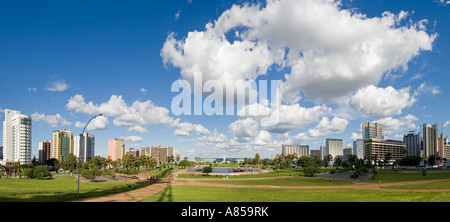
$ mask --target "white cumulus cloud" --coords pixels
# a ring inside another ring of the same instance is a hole
[[[407,107],[409,107],[417,101],[414,95],[410,95],[410,88],[408,87],[398,90],[394,89],[391,85],[385,88],[379,88],[373,85],[370,85],[361,89],[360,89],[351,97],[350,104],[355,110],[362,112],[368,115],[379,117],[386,117],[391,116],[398,115],[402,114],[402,110]]]
[[[58,127],[59,125],[64,126],[68,126],[72,124],[70,121],[68,121],[65,119],[58,113],[54,115],[46,115],[42,113],[41,113],[36,112],[31,115],[33,121],[38,122],[42,122],[40,121],[46,122],[49,126],[54,127]]]

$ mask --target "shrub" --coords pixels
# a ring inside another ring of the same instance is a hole
[[[97,167],[92,167],[94,168],[83,170],[81,173],[81,175],[87,179],[95,179],[96,176],[98,176],[102,175],[102,171]]]
[[[304,167],[303,170],[303,172],[305,176],[312,176],[310,177],[317,175],[315,174],[319,174],[320,172],[319,168],[312,166],[307,166],[309,167]]]
[[[47,166],[43,166],[41,165],[36,167],[28,168],[24,169],[23,174],[28,178],[48,179],[52,178],[52,176]]]
[[[203,173],[211,173],[212,171],[212,167],[208,166],[203,168]]]

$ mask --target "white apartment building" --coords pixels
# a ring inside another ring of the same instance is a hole
[[[326,145],[323,154],[324,156],[331,155],[334,161],[337,158],[343,158],[343,143],[342,139],[333,139],[327,138],[326,141]]]
[[[293,154],[298,156],[296,157],[309,156],[309,146],[307,145],[288,145],[282,144],[282,156],[285,157],[286,155]]]
[[[356,155],[358,159],[364,159],[364,140],[362,139],[358,139],[355,141],[353,141],[353,155]]]
[[[84,134],[80,135],[74,137],[74,155],[80,158],[81,162],[85,162],[90,159],[94,157],[95,147],[95,137],[94,135],[90,135],[87,133],[82,133]]]
[[[32,120],[30,116],[24,115],[19,111],[6,109],[5,112],[5,119],[3,123],[3,165],[7,162],[20,162],[20,164],[31,164],[31,144],[32,139],[31,134],[32,124]]]

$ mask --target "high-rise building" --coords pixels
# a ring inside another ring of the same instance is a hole
[[[320,149],[320,156],[319,154],[320,160],[323,160],[326,148],[325,146],[320,146],[319,151]]]
[[[126,155],[130,155],[132,156],[139,157],[139,150],[133,148],[129,148],[127,152],[126,150]]]
[[[357,156],[358,159],[364,159],[364,140],[362,139],[358,139],[355,141],[353,141],[353,154]]]
[[[439,157],[441,160],[446,157],[446,148],[445,139],[442,133],[441,133],[440,137],[439,137],[437,142],[438,144],[438,151],[436,157]]]
[[[422,130],[423,136],[423,146],[424,158],[426,159],[431,156],[433,156],[437,157],[438,155],[438,143],[437,145],[438,137],[438,124],[435,124],[431,126],[430,124],[423,124],[423,132]]]
[[[323,154],[324,156],[331,155],[334,161],[337,158],[343,158],[343,143],[342,139],[335,139],[327,138],[326,141],[325,149]]]
[[[447,135],[444,140],[445,148],[446,152],[445,153],[445,158],[448,160],[450,160],[450,145]]]
[[[168,161],[168,157],[173,156],[171,157],[176,158],[175,147],[163,146],[152,146],[151,148],[150,146],[150,151],[151,155],[150,156],[156,161],[158,165],[160,164],[167,163]]]
[[[141,150],[140,155],[145,156],[149,156],[150,158],[151,154],[151,147],[141,147]]]
[[[87,133],[84,133],[74,137],[74,155],[80,158],[81,162],[85,162],[90,159],[94,157],[95,149],[95,136]]]
[[[406,135],[404,135],[403,140],[404,144],[405,143],[407,154],[409,156],[416,156],[421,157],[421,140],[420,133],[417,133],[411,132]]]
[[[122,139],[111,139],[109,140],[108,151],[108,156],[110,156],[113,161],[115,161],[123,158],[123,156],[125,152],[125,141]]]
[[[3,123],[3,163],[10,162],[20,162],[20,164],[31,164],[31,150],[32,138],[31,133],[32,127],[32,120],[30,116],[24,115],[19,111],[6,109],[5,112],[5,119]]]
[[[309,146],[307,145],[288,145],[282,144],[282,157],[284,157],[290,154],[293,154],[297,156],[298,158],[304,156],[309,156]]]
[[[365,159],[368,160],[375,161],[375,159],[385,161],[388,153],[390,154],[390,161],[392,162],[396,160],[401,159],[405,157],[405,153],[403,151],[405,148],[405,144],[403,141],[399,141],[371,138],[373,139],[366,140],[364,141],[365,153],[364,151],[365,157]]]
[[[363,123],[362,124],[362,132],[363,140],[374,138],[382,138],[383,136],[383,128],[382,124],[377,123],[365,122]]]
[[[316,154],[319,158],[320,160],[321,153],[320,155],[320,150],[310,150],[310,157],[314,157]]]
[[[343,160],[348,160],[349,156],[353,154],[352,153],[353,148],[351,147],[345,147],[347,148],[343,148]]]
[[[39,142],[39,158],[40,164],[45,165],[47,161],[47,160],[51,158],[51,142],[47,141],[41,142]]]
[[[74,147],[73,135],[71,131],[69,130],[63,129],[59,129],[61,130],[57,130],[53,131],[52,138],[52,144],[51,142],[52,148],[52,158],[53,158],[57,159],[60,163],[64,163],[65,158],[66,160],[69,154],[74,152],[73,145]]]

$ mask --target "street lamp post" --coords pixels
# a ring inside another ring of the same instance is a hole
[[[80,173],[81,163],[81,159],[82,158],[78,157],[79,158],[78,171],[77,189],[77,196],[79,196],[79,192],[80,180]],[[103,114],[101,113],[93,117],[88,121],[83,130],[81,134],[82,135],[83,135],[86,128],[90,122],[94,119],[99,116],[103,116]],[[80,153],[79,151],[79,156],[81,156]]]

